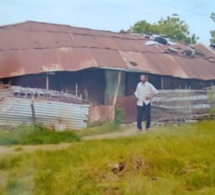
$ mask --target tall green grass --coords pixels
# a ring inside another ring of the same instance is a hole
[[[0,133],[0,145],[9,145],[24,144],[22,145],[31,144],[56,144],[62,142],[70,142],[79,141],[80,139],[78,135],[74,132],[68,131],[62,132],[58,132],[47,130],[43,128],[40,126],[31,126],[21,125],[16,129],[12,131],[7,131],[1,130]]]
[[[70,148],[59,151],[40,151],[17,156],[5,157],[0,158],[0,172],[2,176],[0,184],[0,193],[3,194],[69,194],[112,194],[137,194],[156,195],[163,194],[167,195],[174,194],[215,194],[215,121],[203,122],[193,125],[186,125],[175,127],[162,128],[156,131],[152,131],[127,138],[122,138],[111,140],[100,140],[72,143]]]

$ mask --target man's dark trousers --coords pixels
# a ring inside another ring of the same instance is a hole
[[[140,130],[142,130],[142,126],[143,116],[145,116],[146,122],[146,129],[150,128],[151,120],[151,103],[147,104],[147,106],[144,102],[143,105],[144,106],[137,106],[137,128]]]

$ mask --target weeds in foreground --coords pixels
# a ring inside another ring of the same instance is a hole
[[[31,126],[21,125],[16,129],[12,131],[0,131],[0,145],[11,145],[24,144],[22,145],[31,144],[56,144],[62,142],[69,142],[80,141],[79,137],[75,132],[69,131],[62,132],[58,132],[47,130],[38,125],[36,126]]]
[[[18,156],[4,157],[0,158],[0,172],[3,176],[0,183],[0,194],[66,194],[147,194],[163,194],[167,195],[174,194],[215,194],[215,153],[214,149],[215,141],[215,121],[212,122],[203,122],[193,125],[185,125],[178,127],[171,127],[138,135],[133,137],[110,140],[99,140],[83,142],[76,142],[72,143],[70,148],[59,151],[40,151],[29,154],[24,153]]]
[[[83,136],[88,136],[92,135],[103,134],[113,132],[120,131],[121,129],[119,125],[114,123],[115,122],[106,122],[98,126],[92,127],[88,127],[88,128],[75,132],[78,134],[76,135]]]

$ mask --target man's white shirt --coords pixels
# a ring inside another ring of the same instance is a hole
[[[137,98],[138,98],[137,103],[138,106],[143,106],[143,101],[146,105],[148,104],[152,101],[145,99],[152,96],[159,93],[158,92],[156,89],[151,83],[147,82],[143,83],[141,82],[137,84],[137,87],[135,93],[134,93]]]

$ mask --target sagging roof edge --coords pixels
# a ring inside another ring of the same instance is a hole
[[[141,43],[139,40],[140,36],[136,36],[122,33],[116,33],[117,36],[113,36],[102,29],[101,31],[91,29],[75,27],[68,25],[29,21],[21,23],[9,25],[12,34],[8,33],[3,33],[2,38],[0,61],[1,61],[1,78],[10,78],[24,75],[37,74],[44,72],[53,72],[64,71],[73,72],[90,68],[98,68],[118,71],[144,73],[144,72],[157,75],[169,76],[175,78],[205,80],[215,80],[215,68],[213,59],[207,59],[205,58],[215,54],[210,51],[201,45],[197,45],[197,51],[203,52],[206,56],[197,56],[198,59],[189,60],[189,58],[181,58],[186,50],[187,46],[177,42],[177,47],[171,46],[172,50],[177,49],[179,53],[175,55],[166,52],[168,46],[162,45],[147,45],[148,39],[141,35]],[[61,34],[46,34],[46,32],[52,32],[57,31]],[[72,33],[72,38],[67,34]],[[155,56],[152,54],[163,54]],[[19,30],[18,34],[15,30]],[[76,33],[78,35],[73,37]]]
[[[193,80],[204,81],[215,81],[215,77],[214,79],[207,79],[209,80],[194,78],[187,78],[179,77],[175,77],[171,75],[165,75],[155,74],[148,71],[137,70],[127,69],[120,68],[102,67],[92,67],[90,68],[77,70],[75,71],[60,71],[62,70],[56,71],[49,71],[37,73],[25,74],[20,75],[11,77],[8,77],[0,78],[0,82],[3,79],[9,79],[13,78],[20,77],[28,75],[46,74],[49,74],[55,72],[78,72],[80,71],[97,69],[104,70],[116,71],[120,71],[128,73],[137,73],[141,74],[139,73],[151,74],[156,76],[169,77],[177,79]]]

